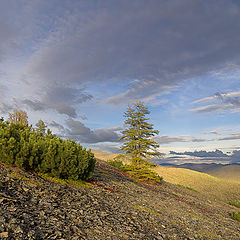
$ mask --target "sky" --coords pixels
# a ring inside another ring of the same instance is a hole
[[[160,134],[153,139],[160,144],[159,150],[162,154],[160,162],[181,164],[185,162],[208,163],[233,163],[240,162],[240,9],[240,1],[222,0],[180,0],[130,0],[6,0],[0,0],[0,113],[6,120],[13,109],[21,109],[27,112],[30,124],[35,125],[39,119],[43,120],[54,133],[65,138],[74,139],[85,147],[110,152],[118,152],[122,143],[118,141],[121,132],[124,128],[124,113],[128,106],[142,100],[150,111],[149,121]]]

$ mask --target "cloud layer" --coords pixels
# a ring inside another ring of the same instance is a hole
[[[239,26],[240,18],[240,6],[232,1],[222,0],[209,2],[185,0],[180,2],[176,0],[172,1],[152,1],[148,2],[141,0],[135,1],[99,2],[71,1],[71,5],[65,1],[36,1],[29,3],[22,0],[19,9],[24,17],[13,17],[19,20],[18,24],[5,14],[12,7],[10,3],[4,2],[0,14],[4,21],[0,21],[1,38],[0,42],[4,44],[16,38],[17,43],[23,45],[24,33],[27,47],[31,46],[31,51],[25,61],[25,66],[21,68],[22,77],[31,84],[39,86],[40,90],[54,87],[57,82],[67,94],[70,89],[62,87],[71,84],[80,86],[109,81],[126,82],[120,93],[108,98],[105,102],[115,104],[126,104],[137,99],[149,100],[165,92],[175,88],[184,81],[192,77],[201,76],[215,69],[221,68],[230,62],[240,64],[239,42],[240,38]],[[74,117],[75,115],[74,109],[61,108],[54,103],[48,101],[51,94],[47,92],[42,101],[46,107],[55,108],[58,112]],[[10,49],[0,44],[0,53]],[[26,99],[33,101],[30,106],[37,102],[37,99]],[[27,33],[21,30],[25,24]],[[214,111],[213,107],[209,111]]]
[[[224,153],[220,150],[216,149],[215,151],[197,151],[191,152],[187,151],[179,153],[180,152],[170,151],[171,156],[172,155],[175,155],[175,160],[183,161],[184,159],[186,162],[186,156],[188,156],[188,160],[189,162],[189,157],[196,157],[194,160],[200,163],[201,162],[223,162],[236,163],[240,163],[240,151],[236,150],[234,151],[230,154],[226,154]],[[180,158],[178,157],[181,156]],[[170,159],[165,159],[168,160]],[[185,156],[185,160],[184,158]]]

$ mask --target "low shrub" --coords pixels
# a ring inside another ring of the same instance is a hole
[[[128,173],[131,176],[136,179],[140,181],[153,182],[161,183],[160,182],[164,179],[161,177],[156,173],[151,170],[148,166],[144,165],[124,165],[124,171]]]
[[[125,164],[120,160],[114,159],[115,160],[110,160],[109,159],[108,164],[115,167],[121,171],[125,172],[135,179],[141,181],[152,182],[156,182],[158,183],[162,181],[164,179],[150,169],[152,166],[145,165],[143,164],[141,165]]]
[[[232,219],[239,221],[240,221],[240,212],[233,212],[232,215]]]
[[[0,161],[5,163],[23,168],[26,170],[32,170],[38,172],[49,174],[50,176],[65,179],[80,180],[78,179],[86,180],[91,178],[95,165],[95,159],[93,154],[74,141],[68,140],[64,140],[52,134],[50,130],[38,132],[38,129],[34,129],[30,126],[0,121]]]
[[[108,160],[108,162],[107,163],[112,166],[113,166],[118,169],[122,171],[124,171],[124,165],[122,161],[120,160],[112,159],[114,160]]]
[[[240,202],[238,201],[231,201],[227,203],[238,208],[240,208]]]

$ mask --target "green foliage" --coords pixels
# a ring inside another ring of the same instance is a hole
[[[114,159],[112,160],[108,160],[108,162],[107,163],[112,166],[113,166],[118,169],[122,171],[126,170],[124,169],[124,165],[122,161],[120,160]]]
[[[232,219],[239,221],[240,221],[240,212],[232,212]]]
[[[41,135],[45,135],[46,129],[47,127],[42,120],[39,120],[37,124],[34,126],[38,127],[36,129],[37,133]]]
[[[156,173],[151,170],[150,167],[144,164],[139,165],[127,164],[123,164],[123,162],[119,160],[113,159],[115,160],[109,160],[108,163],[109,165],[113,166],[121,171],[125,172],[130,176],[135,179],[139,181],[154,182],[160,183],[163,179],[162,177],[161,177]]]
[[[238,201],[231,201],[227,203],[238,208],[240,208],[240,202]]]
[[[157,130],[153,130],[153,125],[148,123],[149,118],[144,117],[151,112],[147,109],[142,102],[138,102],[132,106],[134,107],[129,106],[127,111],[125,112],[124,116],[126,119],[124,123],[129,127],[122,131],[122,137],[118,140],[124,139],[125,141],[121,149],[124,152],[129,155],[131,160],[133,164],[141,164],[145,163],[153,157],[156,156],[160,156],[160,153],[156,151],[159,146],[156,142],[151,139],[155,134],[159,134]]]
[[[53,182],[58,183],[65,185],[71,185],[79,187],[88,188],[92,188],[92,186],[88,183],[84,181],[80,180],[65,179],[61,179],[54,177],[52,177],[47,174],[39,173],[39,176],[46,180]]]
[[[141,181],[151,182],[155,182],[159,183],[164,179],[161,177],[156,173],[152,171],[149,167],[144,164],[140,165],[134,165],[130,164],[132,165],[124,165],[124,171],[134,178],[135,179]]]
[[[64,140],[53,135],[49,129],[45,132],[45,125],[39,124],[37,131],[30,126],[14,123],[0,121],[0,158],[2,162],[20,167],[26,170],[33,170],[39,172],[48,174],[53,177],[64,179],[71,179],[76,181],[80,179],[85,180],[89,179],[92,175],[95,165],[95,159],[93,154],[75,142],[70,140]]]

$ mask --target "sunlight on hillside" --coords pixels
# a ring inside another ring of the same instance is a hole
[[[214,177],[207,174],[181,168],[165,167],[161,166],[157,166],[154,170],[161,176],[163,177],[165,181],[175,184],[179,184],[196,189],[196,190],[213,198],[220,200],[226,201],[230,201],[234,199],[240,199],[240,182],[227,180]]]
[[[209,174],[216,177],[221,178],[222,178],[230,180],[239,181],[240,183],[240,165],[229,165],[231,166],[226,166],[209,171],[208,170],[208,174]]]

